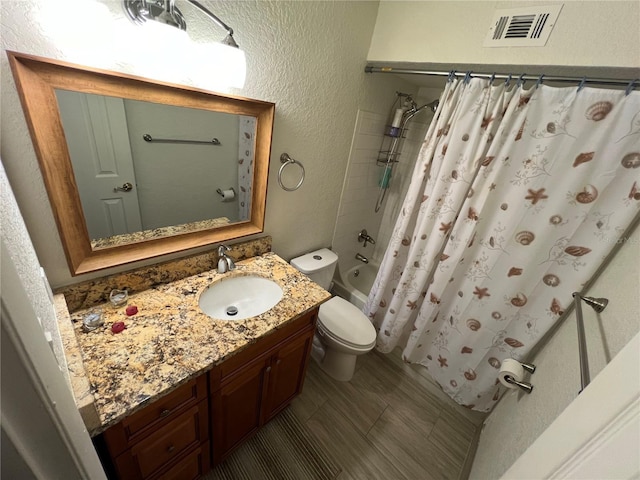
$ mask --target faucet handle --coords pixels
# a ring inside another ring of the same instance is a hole
[[[363,229],[358,235],[358,241],[360,242],[364,242],[362,246],[366,247],[367,243],[372,243],[370,244],[375,245],[375,241],[372,237],[368,235],[367,229]]]

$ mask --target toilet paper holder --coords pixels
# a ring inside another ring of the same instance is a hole
[[[510,384],[518,386],[520,389],[529,394],[533,391],[533,386],[531,383],[519,381],[509,375],[504,376],[504,380]],[[531,374],[535,373],[536,367],[534,364],[529,363],[525,363],[519,362],[524,370],[525,370]]]
[[[511,377],[511,376],[508,375],[504,377],[505,381],[506,381],[511,384],[516,385],[522,390],[529,394],[531,393],[533,389],[533,385],[529,383],[525,382],[518,381]]]
[[[221,196],[224,197],[223,191],[219,188],[215,191]],[[234,187],[230,187],[229,190],[231,190],[236,196],[236,192],[234,188]]]

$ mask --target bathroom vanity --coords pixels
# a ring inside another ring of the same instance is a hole
[[[211,461],[216,465],[291,402],[293,398],[301,392],[317,316],[317,308],[270,335],[261,339],[236,355],[176,389],[171,393],[106,430],[102,435],[108,456],[118,477],[128,479],[161,478],[196,478],[207,471]]]
[[[69,370],[76,376],[81,368],[91,388],[92,405],[79,407],[107,470],[116,478],[136,479],[151,478],[196,478],[221,461],[291,402],[302,388],[316,324],[319,305],[330,298],[329,294],[272,252],[238,262],[236,270],[223,275],[211,270],[129,295],[128,305],[136,305],[139,313],[126,317],[125,307],[114,308],[99,304],[106,324],[98,330],[86,333],[81,330],[81,318],[97,306],[80,309],[69,315],[74,329],[66,329],[65,348],[72,351],[74,338],[81,357],[79,366],[77,352],[67,356],[76,360]],[[209,317],[197,306],[200,293],[210,285],[230,276],[259,275],[278,283],[283,291],[283,299],[265,313],[242,320],[222,320]],[[120,333],[112,333],[111,327],[115,321],[124,321],[127,328]]]

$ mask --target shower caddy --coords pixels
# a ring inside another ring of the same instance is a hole
[[[390,108],[389,121],[385,128],[383,138],[376,161],[377,165],[384,167],[379,183],[379,191],[375,207],[375,212],[379,211],[384,200],[390,182],[394,164],[398,162],[403,141],[406,137],[406,123],[408,119],[402,114],[398,120],[397,115],[394,119],[394,115],[405,103],[410,105],[413,101],[411,95],[396,91],[396,99]]]

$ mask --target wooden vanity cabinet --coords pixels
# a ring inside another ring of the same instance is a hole
[[[219,463],[287,405],[301,391],[309,359],[318,312],[316,308],[256,342],[199,377],[191,380],[174,391],[105,431],[96,446],[110,477],[129,480],[167,480],[172,479],[189,480],[199,478],[209,470],[211,461]]]
[[[317,308],[278,331],[254,344],[210,371],[210,381],[213,463],[218,464],[236,448],[257,432],[260,427],[266,423],[291,402],[293,398],[301,392],[311,349],[317,315]]]

